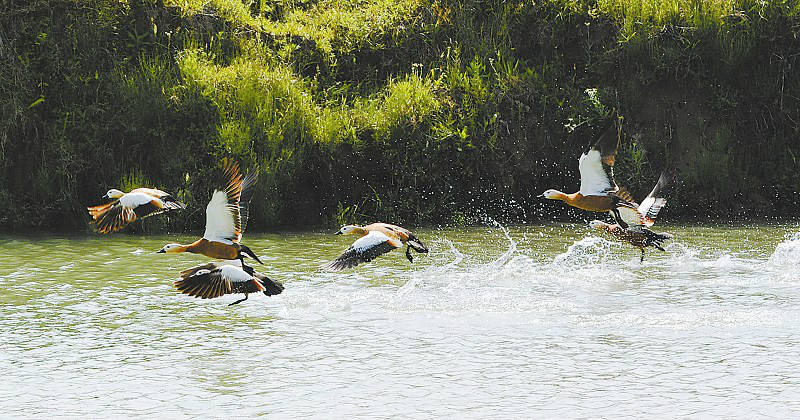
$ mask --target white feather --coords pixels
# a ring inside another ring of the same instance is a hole
[[[625,207],[616,207],[619,212],[621,219],[630,226],[645,226],[646,224],[644,218],[640,212],[636,209]],[[608,212],[611,213],[613,217],[613,212]]]
[[[369,249],[373,248],[382,244],[382,243],[389,242],[390,238],[382,232],[374,231],[370,231],[368,234],[360,238],[354,242],[352,246],[357,252],[362,253]]]
[[[226,193],[219,190],[215,190],[206,208],[206,229],[203,238],[210,241],[223,242],[221,243],[232,244],[231,238],[236,238],[235,225],[233,215],[228,206],[228,198]]]
[[[589,152],[582,154],[579,160],[579,170],[581,178],[581,184],[579,192],[585,196],[603,196],[608,195],[606,191],[613,187],[603,167],[601,154],[599,150],[591,149]]]
[[[644,199],[642,203],[639,205],[638,210],[642,215],[647,215],[649,212],[653,204],[655,203],[656,199],[653,197],[648,196],[648,197]]]
[[[193,277],[206,275],[210,273],[211,273],[211,271],[207,269],[202,269],[198,270],[193,274],[190,276]]]
[[[219,269],[222,276],[232,282],[246,282],[252,280],[253,276],[247,273],[242,269],[238,267],[231,265],[226,264],[220,267]]]
[[[133,209],[146,204],[154,200],[159,200],[147,194],[139,192],[132,192],[123,195],[120,199],[120,204],[125,207]]]

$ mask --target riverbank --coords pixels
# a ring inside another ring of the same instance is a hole
[[[577,189],[576,156],[616,108],[624,118],[624,136],[617,175],[638,196],[646,194],[663,168],[678,168],[679,174],[665,218],[718,218],[797,216],[800,208],[798,161],[800,154],[800,42],[800,11],[794,2],[690,1],[664,0],[651,10],[623,0],[584,2],[366,0],[362,1],[250,2],[229,1],[59,1],[15,2],[0,14],[0,89],[6,99],[0,109],[0,227],[32,226],[86,229],[85,205],[95,204],[107,189],[153,185],[172,192],[190,207],[172,217],[149,221],[144,228],[152,231],[196,229],[204,224],[204,210],[221,156],[234,155],[245,167],[259,165],[262,171],[248,229],[337,225],[343,222],[380,219],[415,224],[465,224],[478,212],[504,221],[525,222],[565,216],[566,209],[533,198],[546,188]]]

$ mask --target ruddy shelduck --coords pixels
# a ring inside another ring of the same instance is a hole
[[[563,201],[569,205],[580,209],[595,212],[609,212],[620,226],[626,227],[630,224],[638,225],[647,223],[646,215],[642,214],[635,203],[629,200],[630,196],[615,183],[613,170],[620,141],[620,132],[617,123],[612,123],[595,142],[588,147],[579,158],[579,169],[581,180],[580,190],[570,195],[554,189],[547,190],[539,196],[547,199]]]
[[[91,225],[97,232],[104,234],[115,232],[123,228],[128,224],[136,220],[174,210],[186,208],[184,204],[178,201],[171,195],[158,189],[146,188],[137,188],[127,194],[117,189],[110,189],[102,198],[115,200],[102,205],[87,207],[89,213],[93,218]]]
[[[594,220],[589,223],[589,227],[604,231],[616,239],[629,244],[640,249],[641,253],[640,261],[643,261],[646,247],[654,247],[664,252],[663,243],[672,239],[672,235],[664,233],[657,233],[643,226],[631,226],[627,228],[623,228],[618,224],[611,224],[597,220]]]
[[[419,253],[428,253],[428,248],[407,229],[395,225],[384,223],[374,223],[365,226],[351,225],[346,225],[336,232],[337,235],[360,235],[360,237],[343,253],[333,261],[322,266],[324,270],[338,271],[354,267],[363,262],[368,262],[377,257],[393,250],[406,246],[406,258],[413,263],[412,249]]]
[[[637,208],[637,212],[640,216],[625,227],[618,224],[609,224],[595,219],[588,224],[592,228],[604,231],[616,239],[641,249],[641,254],[640,262],[644,260],[645,248],[652,247],[664,251],[663,243],[671,239],[673,235],[654,232],[647,228],[653,225],[660,211],[666,204],[667,200],[660,195],[672,178],[672,174],[663,172],[656,185],[653,189]],[[619,192],[628,202],[635,203],[627,192],[623,190]]]
[[[284,286],[250,267],[242,264],[238,259],[233,261],[213,262],[181,271],[181,280],[174,281],[173,286],[181,293],[205,299],[215,298],[228,294],[243,293],[245,297],[228,305],[230,306],[245,301],[250,293],[263,292],[267,297],[282,293]]]
[[[253,195],[258,175],[258,169],[251,171],[242,179],[238,164],[232,160],[226,158],[223,162],[224,171],[221,180],[220,187],[213,192],[211,199],[206,208],[206,229],[202,238],[189,245],[183,245],[175,243],[165,245],[158,253],[177,253],[188,252],[225,260],[232,260],[237,259],[244,263],[244,256],[248,256],[263,264],[256,254],[248,247],[240,243],[246,224],[248,216],[248,207]]]

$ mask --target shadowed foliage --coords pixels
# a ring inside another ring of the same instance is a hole
[[[156,187],[171,193],[188,207],[165,218],[150,218],[127,229],[198,229],[203,225],[204,209],[224,157],[231,156],[244,168],[260,166],[261,174],[250,210],[250,228],[339,224],[344,221],[391,220],[400,223],[462,223],[477,212],[512,221],[550,219],[570,211],[532,199],[546,188],[577,189],[577,155],[606,124],[613,108],[623,117],[623,138],[615,173],[637,198],[646,194],[664,169],[677,168],[677,179],[666,211],[673,217],[705,217],[798,215],[800,183],[800,6],[794,1],[711,0],[658,0],[652,3],[621,0],[531,2],[519,0],[128,0],[8,0],[0,16],[0,226],[86,229],[86,205],[100,204],[100,196],[110,188]]]

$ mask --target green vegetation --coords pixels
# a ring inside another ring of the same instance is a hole
[[[197,229],[203,225],[204,209],[222,156],[234,156],[245,168],[259,165],[262,171],[248,226],[254,230],[280,226],[334,225],[347,221],[385,220],[411,224],[466,223],[478,213],[513,221],[549,219],[566,209],[534,198],[546,188],[576,189],[576,157],[616,109],[624,120],[624,137],[617,173],[637,196],[647,192],[663,168],[678,168],[679,174],[667,211],[671,217],[797,216],[800,198],[800,2],[739,0],[561,0],[557,1],[487,0],[7,0],[0,16],[0,226],[83,229],[88,218],[85,209],[110,188],[149,185],[170,191],[190,206],[183,213],[142,225],[144,229]]]

